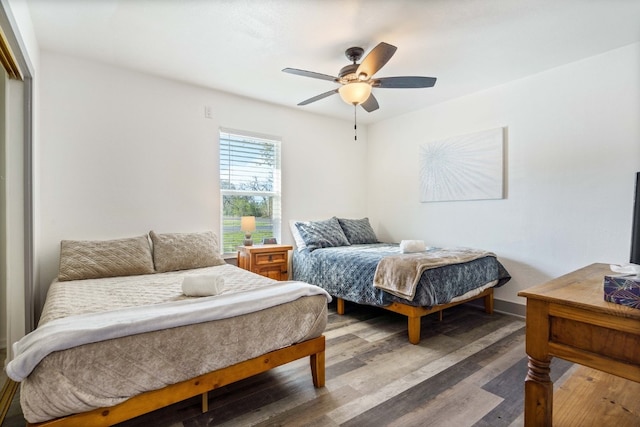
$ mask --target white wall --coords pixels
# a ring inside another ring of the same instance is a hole
[[[284,108],[212,90],[49,52],[40,52],[40,84],[39,193],[37,216],[39,235],[41,289],[46,289],[57,272],[60,239],[107,239],[144,234],[153,229],[160,232],[184,232],[219,228],[218,131],[220,127],[249,131],[282,137],[283,243],[293,243],[287,224],[289,219],[337,215],[360,216],[365,214],[366,144],[353,141],[353,127],[350,122],[317,116],[292,108]],[[213,119],[204,118],[204,105],[212,107]],[[366,128],[360,130],[361,141],[366,141]]]
[[[423,239],[430,245],[480,247],[494,251],[513,277],[512,281],[497,291],[496,298],[521,304],[525,301],[516,295],[518,291],[594,262],[616,263],[629,262],[632,211],[635,176],[640,167],[640,44],[634,44],[479,93],[461,98],[370,126],[368,130],[368,212],[383,238],[394,241],[405,239]],[[508,196],[502,200],[419,203],[418,150],[421,144],[438,139],[504,126],[508,127],[507,156]]]
[[[498,299],[523,305],[516,292],[592,262],[628,262],[629,253],[634,174],[640,169],[639,44],[635,44],[486,91],[360,129],[359,143],[353,141],[351,122],[315,116],[292,108],[284,108],[194,86],[43,51],[40,60],[41,121],[38,151],[40,160],[38,209],[40,285],[44,290],[57,271],[59,240],[114,238],[149,232],[218,229],[217,130],[221,126],[283,137],[283,220],[334,216],[369,216],[382,239],[393,241],[416,237],[438,246],[466,245],[494,250],[514,278],[496,293]],[[504,126],[508,127],[507,178],[508,195],[505,200],[420,203],[418,196],[418,147],[422,142]],[[204,119],[204,105],[212,106],[214,119]],[[282,241],[292,242],[286,226]]]

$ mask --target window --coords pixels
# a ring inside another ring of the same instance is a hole
[[[244,240],[244,233],[240,228],[240,220],[242,216],[256,216],[256,231],[252,233],[252,238],[255,243],[260,243],[264,237],[276,237],[280,243],[281,231],[280,198],[280,140],[220,129],[220,178],[221,200],[221,247],[224,253],[234,253]]]

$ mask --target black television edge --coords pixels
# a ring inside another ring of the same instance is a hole
[[[632,234],[631,251],[630,262],[636,264],[640,264],[640,172],[637,172],[636,177],[636,189],[635,196],[633,217]]]

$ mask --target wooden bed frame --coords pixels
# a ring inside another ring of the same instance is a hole
[[[404,315],[408,316],[408,335],[410,344],[419,344],[420,340],[421,326],[421,317],[430,314],[438,312],[440,321],[442,318],[442,312],[444,309],[478,299],[484,298],[484,307],[486,313],[492,314],[494,309],[493,292],[493,286],[477,295],[461,301],[434,306],[430,308],[416,306],[395,302],[387,306],[377,306],[387,310]],[[344,314],[345,307],[344,300],[340,298],[336,298],[338,314]]]
[[[67,427],[108,426],[119,423],[198,395],[202,395],[202,411],[206,412],[208,408],[208,391],[213,390],[232,383],[267,371],[278,366],[309,356],[313,385],[318,388],[323,387],[325,382],[325,336],[321,336],[268,353],[197,377],[156,390],[149,391],[131,398],[119,404],[112,407],[99,408],[88,412],[80,413],[35,424],[27,423],[27,426],[63,426]]]

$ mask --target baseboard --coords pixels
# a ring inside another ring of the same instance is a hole
[[[494,311],[524,318],[526,314],[526,305],[511,302],[497,299],[494,298]],[[468,303],[468,304],[483,308],[484,307],[483,300],[475,300]]]

